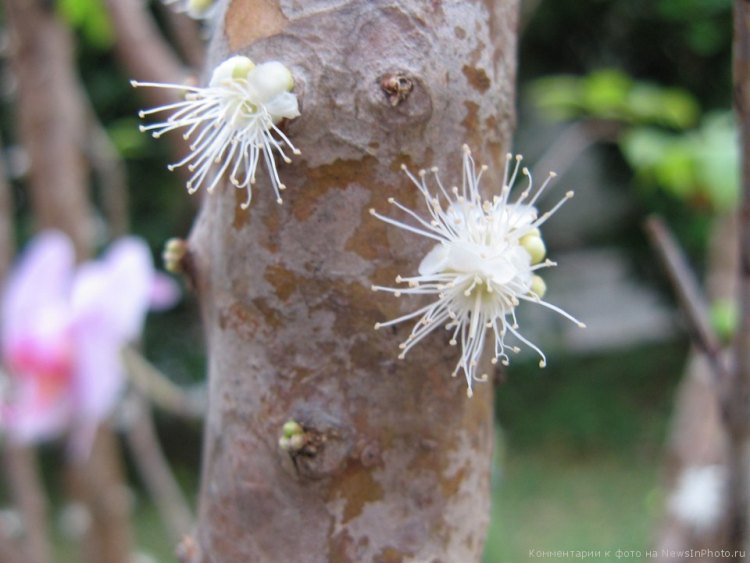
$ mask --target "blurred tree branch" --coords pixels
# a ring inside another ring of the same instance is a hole
[[[670,229],[660,217],[652,216],[647,219],[645,225],[646,231],[653,246],[656,250],[677,295],[681,309],[685,314],[689,329],[694,341],[708,359],[717,389],[725,387],[729,377],[729,372],[722,359],[722,346],[711,325],[708,306],[695,276]]]
[[[578,120],[566,126],[550,145],[549,149],[539,158],[534,166],[532,173],[534,177],[542,177],[550,170],[556,171],[559,176],[563,176],[581,154],[591,147],[601,142],[616,142],[624,127],[622,123],[617,121],[590,118]]]
[[[130,78],[140,81],[182,84],[195,78],[191,71],[183,65],[174,51],[160,31],[143,0],[106,0],[107,8],[114,26],[116,35],[115,50],[122,66]],[[159,106],[176,102],[180,99],[174,90],[158,88],[140,88],[139,92],[150,106]],[[179,135],[171,135],[167,138],[178,161],[188,152],[188,142]],[[188,176],[189,172],[186,167],[180,167],[177,171],[179,175]],[[180,41],[189,41],[183,37]]]
[[[190,420],[199,420],[205,417],[205,390],[202,385],[197,392],[187,391],[174,384],[162,373],[136,350],[132,348],[125,348],[122,352],[123,359],[133,386],[154,405],[173,415]]]
[[[36,0],[4,0],[12,39],[11,60],[18,79],[17,109],[21,139],[31,159],[28,187],[31,193],[34,212],[40,228],[56,228],[67,234],[74,243],[79,260],[89,257],[93,242],[88,194],[88,169],[85,156],[87,103],[83,95],[83,89],[75,72],[73,40],[69,29],[56,17],[53,5]],[[67,464],[68,478],[73,496],[81,499],[91,513],[91,523],[85,538],[85,558],[93,563],[127,563],[130,556],[131,536],[128,515],[129,508],[116,439],[107,426],[99,429],[94,447],[88,459]]]
[[[12,563],[52,563],[52,554],[48,531],[48,520],[46,499],[38,468],[35,450],[30,448],[11,444],[6,441],[3,445],[3,455],[4,469],[11,498],[15,507],[19,512],[23,528],[23,535],[20,546],[5,534],[5,530],[0,530],[0,560]],[[12,195],[4,161],[4,147],[0,144],[0,287],[5,279],[10,269],[15,246],[13,231],[14,224]]]
[[[107,221],[108,228],[112,238],[125,235],[128,230],[128,185],[127,172],[125,164],[98,117],[85,92],[81,91],[80,98],[85,105],[87,134],[84,149],[86,156],[99,185],[103,213]]]
[[[115,29],[116,37],[115,49],[117,55],[130,77],[139,81],[150,82],[183,83],[189,74],[161,33],[152,18],[143,0],[106,0],[106,4]],[[171,103],[177,100],[175,93],[170,90],[154,88],[143,89],[142,94],[151,106],[156,106]]]
[[[205,45],[202,35],[203,30],[198,22],[184,13],[178,12],[163,4],[159,4],[165,19],[167,29],[180,53],[188,64],[195,72],[199,72],[203,66],[205,55]]]
[[[182,537],[190,531],[193,525],[193,515],[188,503],[172,473],[160,445],[150,406],[139,393],[135,392],[130,396],[133,418],[126,433],[126,439],[133,454],[133,458],[167,529],[172,543],[176,546]]]
[[[49,228],[56,228],[68,234],[74,242],[79,260],[90,253],[91,239],[87,192],[87,174],[81,149],[85,143],[84,110],[80,101],[80,86],[74,71],[73,42],[69,30],[57,20],[53,10],[46,3],[35,0],[5,0],[6,11],[11,39],[11,63],[18,80],[18,93],[16,100],[19,134],[30,160],[28,186],[39,225]]]

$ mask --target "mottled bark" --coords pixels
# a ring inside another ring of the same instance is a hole
[[[283,205],[276,205],[268,180],[259,177],[253,203],[247,212],[238,207],[245,195],[228,185],[206,199],[190,242],[209,346],[210,404],[206,427],[203,477],[197,538],[201,561],[221,563],[244,561],[479,561],[488,519],[493,417],[491,384],[477,385],[475,397],[467,400],[465,380],[449,377],[458,355],[440,330],[398,361],[398,343],[408,335],[409,325],[375,332],[372,325],[418,306],[419,300],[402,301],[370,292],[371,283],[392,284],[396,274],[411,274],[432,243],[388,227],[368,214],[372,206],[385,211],[389,195],[416,205],[418,192],[398,169],[403,162],[415,169],[437,165],[449,185],[460,182],[460,145],[468,142],[480,161],[491,165],[486,185],[498,189],[513,124],[517,4],[515,0],[399,2],[352,0],[233,0],[221,3],[220,26],[209,54],[210,65],[238,52],[259,61],[278,59],[293,69],[303,113],[286,130],[303,155],[279,170],[288,188]],[[292,457],[277,446],[283,423],[294,418],[306,430],[307,450]],[[403,74],[414,89],[396,105],[382,87],[385,77]]]

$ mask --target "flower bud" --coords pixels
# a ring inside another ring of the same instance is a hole
[[[296,435],[300,435],[304,433],[304,431],[300,424],[293,420],[289,420],[284,424],[282,428],[282,432],[284,437],[289,438]]]
[[[532,264],[538,264],[546,257],[546,247],[542,238],[538,234],[532,233],[528,233],[520,239],[519,244],[530,254]]]
[[[214,3],[214,0],[188,0],[187,7],[187,13],[192,17],[198,19],[202,18],[212,7]]]
[[[233,56],[222,63],[213,71],[210,86],[215,87],[237,79],[246,79],[251,71],[253,71],[255,67],[254,63],[248,58],[243,56]]]
[[[248,80],[250,85],[256,94],[259,101],[263,103],[285,92],[291,91],[294,86],[294,81],[290,71],[283,63],[276,61],[272,61],[261,64],[254,68],[248,76]]]
[[[182,270],[182,265],[181,263],[187,252],[187,243],[184,239],[178,238],[171,238],[166,243],[162,255],[165,270],[172,273],[180,273]]]
[[[530,291],[538,297],[542,299],[546,293],[546,284],[543,279],[543,278],[535,274],[532,278],[530,286]]]

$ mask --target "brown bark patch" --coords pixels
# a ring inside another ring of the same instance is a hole
[[[471,86],[481,93],[485,92],[491,87],[491,82],[486,72],[483,68],[476,68],[468,65],[463,65],[462,71]]]
[[[259,244],[272,253],[277,253],[279,245],[278,241],[278,237],[281,227],[280,214],[277,212],[263,214],[262,220],[266,228],[265,230],[261,232],[261,238],[258,239]]]
[[[479,129],[480,124],[479,113],[479,105],[471,101],[465,101],[464,105],[467,111],[465,116],[461,123],[461,125],[466,129],[466,142],[471,146],[479,146],[483,136]]]
[[[288,20],[281,11],[278,2],[271,0],[232,0],[225,15],[226,34],[231,51],[237,51],[261,39],[281,33],[286,27]]]
[[[385,547],[375,556],[374,561],[377,563],[402,563],[404,560],[404,554],[398,550],[392,547]]]
[[[466,477],[466,469],[465,467],[458,470],[454,476],[441,479],[441,488],[443,493],[446,497],[450,497],[458,493],[461,485]]]
[[[267,268],[264,277],[274,288],[277,296],[281,301],[287,302],[289,298],[296,288],[302,284],[303,280],[295,276],[293,272],[280,266],[272,265]]]
[[[259,324],[256,317],[240,302],[235,302],[232,305],[221,310],[219,316],[219,325],[222,330],[229,330],[234,332],[240,336],[243,340],[251,340],[255,337]]]
[[[300,177],[305,178],[304,186],[297,191],[291,203],[293,216],[300,221],[305,221],[314,213],[317,207],[317,201],[331,189],[342,189],[362,178],[370,178],[375,176],[374,172],[378,164],[377,158],[367,154],[360,160],[337,160],[331,164],[321,166],[301,171]]]
[[[345,524],[360,515],[367,503],[376,502],[383,499],[383,490],[379,483],[374,479],[370,471],[357,464],[350,464],[333,484],[330,495],[332,499],[341,498],[346,499],[341,524]]]

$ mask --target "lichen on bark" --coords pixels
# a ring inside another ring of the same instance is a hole
[[[473,399],[467,399],[464,379],[449,377],[459,352],[447,345],[449,334],[435,334],[398,361],[398,344],[409,332],[406,326],[374,332],[373,324],[406,313],[407,303],[371,293],[371,284],[391,284],[396,274],[414,271],[430,243],[387,227],[369,214],[370,207],[384,208],[390,195],[412,205],[419,195],[400,170],[402,162],[414,169],[440,166],[442,176],[460,183],[461,145],[468,142],[478,160],[491,166],[486,185],[498,187],[513,125],[517,0],[401,2],[342,0],[233,0],[220,3],[219,24],[208,56],[211,68],[230,55],[243,54],[256,61],[279,60],[293,70],[303,115],[284,127],[303,154],[279,169],[287,188],[282,206],[276,204],[268,180],[259,176],[252,206],[243,212],[237,202],[243,196],[228,183],[205,200],[190,240],[191,258],[208,340],[210,393],[197,538],[201,561],[477,561],[481,556],[489,510],[489,481],[493,421],[491,384],[478,385]],[[291,418],[316,440],[313,451],[288,452],[277,445],[283,424]]]

